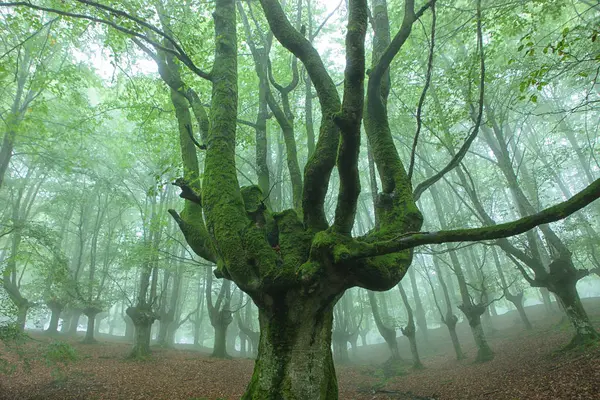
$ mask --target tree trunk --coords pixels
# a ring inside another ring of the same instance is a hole
[[[341,364],[349,362],[349,356],[347,346],[348,341],[346,333],[333,330],[332,339],[334,352],[334,356],[335,362]]]
[[[227,352],[227,329],[229,324],[224,324],[220,322],[214,325],[214,329],[215,333],[213,351],[211,356],[217,358],[232,358]]]
[[[353,336],[352,334],[348,340],[351,346],[352,355],[355,360],[358,358],[357,352],[358,342],[358,332],[356,332]]]
[[[246,355],[247,351],[246,346],[247,337],[241,330],[238,332],[238,336],[240,341],[240,357],[245,358],[247,354]]]
[[[158,334],[157,339],[157,344],[162,347],[170,347],[172,344],[172,342],[169,342],[169,337],[168,339],[171,324],[173,323],[174,318],[173,313],[167,312],[161,314]]]
[[[153,311],[147,308],[135,306],[137,307],[128,307],[126,311],[127,315],[131,318],[134,326],[134,344],[132,350],[129,355],[129,358],[140,359],[147,358],[150,354],[150,346],[152,326],[156,318],[156,316]]]
[[[176,342],[175,341],[175,335],[179,327],[178,327],[176,323],[171,323],[168,328],[167,330],[166,341],[166,346],[169,347],[173,347]]]
[[[26,322],[27,313],[30,307],[29,304],[18,305],[17,316],[17,328],[22,332],[24,331]]]
[[[461,347],[456,331],[456,325],[458,321],[458,317],[450,312],[446,316],[442,322],[447,326],[456,356],[457,360],[461,360],[465,358],[464,354]]]
[[[408,337],[410,345],[410,348],[413,360],[413,368],[418,369],[423,368],[418,352],[416,340],[416,329],[413,316],[413,313],[410,305],[405,291],[401,283],[398,283],[398,288],[405,306],[408,318],[407,326],[401,329],[404,336]]]
[[[411,353],[413,360],[413,368],[417,369],[421,369],[424,368],[423,364],[421,363],[418,351],[415,334],[414,332],[407,332],[405,334],[409,340],[410,347]]]
[[[66,332],[68,336],[76,336],[80,317],[82,313],[82,310],[76,310],[73,310],[71,315],[69,324],[68,331]]]
[[[131,341],[135,340],[134,339],[134,334],[135,328],[133,322],[127,313],[123,318],[125,323],[125,333],[124,335],[126,340]]]
[[[60,317],[60,313],[62,312],[63,308],[62,304],[52,302],[48,302],[47,304],[51,311],[51,316],[49,325],[45,332],[51,335],[58,333],[58,325]]]
[[[331,337],[333,318],[333,305],[331,301],[322,308],[318,299],[304,298],[300,299],[289,296],[284,300],[275,300],[269,310],[259,309],[260,339],[258,354],[252,379],[242,400],[286,400],[290,399],[309,400],[338,400],[337,382],[331,349]]]
[[[194,346],[202,346],[203,344],[203,339],[202,341],[200,337],[201,335],[201,323],[194,320]]]
[[[420,332],[423,336],[426,341],[428,341],[428,330],[426,317],[425,313],[418,289],[415,275],[414,268],[409,268],[408,272],[410,280],[413,297],[415,304],[415,314],[416,324]]]
[[[515,306],[524,325],[527,330],[531,330],[532,326],[528,318],[523,306],[523,292],[520,292],[514,295],[507,290],[506,289],[505,294],[506,298]]]
[[[575,331],[575,335],[567,347],[570,348],[600,340],[600,334],[594,328],[583,306],[576,288],[576,282],[571,282],[567,280],[562,280],[559,284],[555,284],[552,290],[560,300],[565,312]]]
[[[547,314],[551,314],[555,312],[555,310],[552,304],[552,300],[551,299],[550,294],[547,288],[542,287],[541,289],[540,287],[540,291],[542,298],[543,303]]]
[[[390,361],[402,361],[398,348],[396,333],[395,329],[387,327],[383,322],[380,315],[377,303],[374,292],[368,290],[368,295],[373,314],[374,319],[379,332],[386,342],[390,351]]]
[[[84,337],[83,343],[90,344],[94,344],[98,342],[94,337],[95,332],[96,316],[102,311],[98,308],[94,307],[89,307],[84,310],[84,314],[86,315],[88,319],[85,338]]]
[[[238,335],[239,331],[235,325],[235,323],[227,328],[226,339],[226,349],[228,349],[233,352],[235,349],[236,339]]]
[[[94,334],[97,335],[101,332],[100,331],[101,322],[105,319],[110,317],[110,316],[108,312],[100,312],[100,313],[96,315],[95,319]]]
[[[492,360],[494,357],[494,353],[488,345],[481,323],[481,316],[485,311],[485,307],[481,305],[473,305],[469,306],[461,305],[459,307],[463,312],[467,318],[478,350],[476,362],[483,362]]]

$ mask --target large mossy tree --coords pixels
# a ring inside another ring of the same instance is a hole
[[[412,184],[392,140],[384,98],[385,78],[390,64],[408,38],[413,25],[430,7],[429,2],[416,12],[413,0],[406,0],[402,26],[372,66],[365,94],[365,37],[368,19],[368,6],[365,0],[349,1],[344,90],[341,98],[317,51],[299,30],[291,25],[278,0],[260,0],[273,35],[303,63],[317,92],[322,115],[317,147],[305,166],[302,207],[273,214],[265,204],[265,194],[256,186],[241,188],[238,182],[235,159],[237,104],[237,49],[235,5],[233,0],[216,0],[214,13],[216,46],[213,69],[210,74],[212,85],[211,111],[201,197],[206,229],[193,229],[204,221],[180,219],[181,228],[192,248],[198,249],[208,245],[217,257],[216,275],[233,281],[253,299],[259,309],[260,341],[255,370],[244,399],[337,399],[337,384],[331,351],[333,308],[346,289],[357,286],[372,290],[389,290],[402,279],[412,260],[412,248],[422,244],[494,239],[522,233],[538,225],[563,218],[597,198],[600,186],[598,180],[567,202],[515,222],[476,229],[419,233],[423,218],[415,203]],[[379,226],[363,237],[351,237],[360,187],[358,162],[363,111],[366,131],[382,185],[375,206]],[[326,218],[324,203],[332,171],[337,166],[340,180],[335,216],[331,225]],[[432,179],[418,187],[421,192],[436,181]],[[271,242],[275,232],[277,238],[277,251]]]
[[[468,147],[468,142],[440,173],[413,188],[410,175],[394,144],[387,113],[390,65],[410,36],[413,24],[436,3],[431,0],[417,9],[414,0],[405,0],[402,23],[397,33],[389,38],[377,38],[367,83],[365,44],[369,13],[367,0],[349,0],[346,42],[346,62],[342,96],[312,42],[290,23],[278,0],[259,0],[274,37],[302,62],[316,91],[322,117],[317,143],[304,169],[301,204],[276,214],[268,208],[267,194],[257,186],[241,187],[238,181],[235,152],[238,111],[238,44],[235,0],[215,0],[213,13],[215,49],[212,70],[207,73],[199,69],[171,36],[142,20],[105,5],[89,1],[77,0],[115,18],[127,18],[148,34],[135,33],[130,29],[120,31],[135,36],[138,42],[171,54],[198,76],[210,82],[212,91],[205,142],[204,171],[202,181],[186,170],[186,181],[180,182],[188,202],[181,215],[171,211],[192,249],[200,256],[216,263],[215,276],[232,281],[252,298],[259,310],[260,339],[254,373],[243,399],[338,399],[338,389],[331,349],[333,308],[346,290],[355,286],[380,292],[392,288],[403,278],[412,261],[412,248],[425,244],[498,239],[522,233],[537,226],[564,218],[595,200],[600,196],[600,179],[567,201],[513,222],[478,228],[420,233],[423,217],[414,200],[460,162]],[[361,237],[352,237],[358,199],[361,190],[358,166],[361,131],[363,122],[381,184],[375,203],[377,227]],[[328,221],[324,205],[334,167],[340,176],[334,220]],[[374,2],[376,23],[387,20],[385,1]],[[194,97],[183,84],[171,86],[175,98],[178,92],[193,106]],[[189,129],[179,120],[184,162],[191,147],[182,145]],[[154,40],[157,35],[166,40]]]

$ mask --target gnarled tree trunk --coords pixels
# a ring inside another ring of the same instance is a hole
[[[83,343],[89,344],[93,344],[97,342],[94,337],[95,331],[96,317],[102,310],[96,307],[91,306],[86,308],[83,312],[87,317],[88,320],[87,325],[85,338],[83,339]]]
[[[279,299],[274,299],[271,307],[259,307],[260,339],[258,354],[253,375],[243,400],[284,399],[309,399],[334,400],[338,398],[337,383],[331,349],[331,338],[334,300],[285,294]]]
[[[134,359],[145,358],[150,355],[150,346],[152,325],[156,319],[155,313],[149,307],[128,307],[126,311],[127,315],[131,318],[134,326],[134,345],[129,355],[129,357]]]

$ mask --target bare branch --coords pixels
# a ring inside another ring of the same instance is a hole
[[[480,128],[483,114],[485,85],[485,63],[483,45],[483,39],[481,21],[481,9],[478,4],[477,13],[477,37],[480,59],[479,109],[476,121],[471,133],[467,137],[462,146],[447,165],[440,171],[418,185],[413,192],[413,196],[416,202],[423,193],[427,189],[439,180],[446,174],[458,166],[468,151],[470,146],[477,136]]]
[[[198,68],[184,50],[168,35],[161,31],[157,28],[141,20],[122,11],[92,2],[83,0],[76,1],[101,9],[105,9],[114,15],[127,18],[157,33],[172,43],[175,50],[166,47],[162,45],[148,36],[122,26],[117,23],[101,18],[79,13],[75,13],[48,7],[36,5],[25,1],[17,2],[0,2],[0,7],[17,7],[22,6],[31,8],[36,10],[43,11],[74,18],[83,19],[109,26],[117,30],[130,36],[139,38],[157,48],[175,56],[193,72],[201,78],[211,81],[212,79],[211,75]]]
[[[435,0],[432,0],[431,9],[432,14],[431,37],[430,47],[425,84],[422,91],[419,101],[416,114],[417,126],[412,147],[409,167],[408,172],[408,179],[412,180],[413,171],[415,162],[415,155],[422,124],[422,111],[428,88],[429,88],[431,79],[433,63],[435,40],[436,14],[435,5]]]
[[[557,221],[565,218],[588,205],[600,197],[600,178],[568,200],[548,208],[538,213],[510,222],[478,228],[450,230],[446,231],[408,233],[388,241],[371,243],[357,242],[358,246],[355,252],[346,255],[345,259],[356,259],[394,253],[426,244],[470,241],[500,239],[520,234],[541,225]]]

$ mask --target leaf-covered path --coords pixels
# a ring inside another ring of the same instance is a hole
[[[458,363],[449,356],[427,356],[423,359],[426,369],[418,371],[407,370],[407,375],[385,379],[378,364],[337,367],[341,399],[403,399],[407,400],[428,399],[600,399],[600,347],[596,346],[585,351],[557,352],[570,339],[571,331],[558,314],[552,318],[537,318],[534,331],[526,332],[515,326],[496,332],[490,342],[497,355],[491,363],[473,364],[474,347],[470,347],[466,336],[462,334],[468,358]],[[42,359],[33,360],[30,373],[22,370],[10,375],[0,375],[0,399],[13,400],[121,399],[176,400],[207,399],[238,399],[242,394],[251,375],[254,361],[247,359],[217,360],[197,351],[154,349],[152,360],[141,362],[128,361],[124,359],[130,347],[126,342],[102,342],[96,345],[85,345],[71,341],[80,358],[61,369],[48,367]],[[26,345],[26,355],[43,355],[49,339],[39,338]],[[376,345],[361,351],[358,355],[378,352],[381,348]],[[592,314],[599,316],[598,307],[591,307]]]

